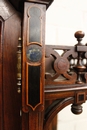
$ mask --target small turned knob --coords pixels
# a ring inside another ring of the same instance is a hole
[[[74,104],[71,106],[71,110],[73,114],[81,114],[83,110],[82,111],[83,106],[82,108],[81,104]]]
[[[77,40],[78,42],[82,40],[82,39],[85,35],[86,34],[82,31],[77,31],[74,35],[76,39],[77,37]]]
[[[73,35],[77,38],[83,38],[85,35],[86,34],[82,31],[78,31]]]

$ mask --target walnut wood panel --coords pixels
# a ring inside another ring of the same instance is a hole
[[[16,12],[11,16],[7,18],[10,18],[4,21],[4,25],[3,42],[3,62],[2,60],[3,64],[3,101],[2,99],[3,103],[3,128],[1,129],[8,130],[20,130],[21,119],[20,117],[21,101],[21,94],[20,96],[17,92],[16,72],[17,58],[16,59],[17,55],[16,53],[17,51],[18,38],[21,36],[21,19],[20,15]],[[12,6],[11,8],[10,5],[8,6],[9,10],[8,14],[10,14],[10,7],[12,10]],[[14,21],[15,19],[15,23]],[[3,15],[2,16],[3,18]]]

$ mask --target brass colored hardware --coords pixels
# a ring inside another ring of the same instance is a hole
[[[21,55],[22,51],[21,38],[18,39],[18,43],[17,50],[18,48],[17,53],[17,87],[18,85],[17,92],[20,93],[21,93]]]

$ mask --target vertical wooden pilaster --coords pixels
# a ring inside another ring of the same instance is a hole
[[[22,68],[22,112],[23,110],[22,119],[22,130],[43,130],[43,119],[44,101],[44,73],[45,49],[45,19],[46,5],[39,4],[27,2],[25,2],[24,7],[24,13],[23,32],[23,58],[22,63],[23,61]]]
[[[3,101],[2,103],[3,99],[3,95],[2,97],[3,89],[3,85],[2,80],[3,82],[3,76],[2,78],[3,74],[3,63],[2,65],[3,61],[2,63],[3,58],[2,60],[3,56],[2,55],[2,49],[3,49],[2,45],[2,41],[3,29],[3,21],[1,17],[0,19],[0,129],[3,129]]]

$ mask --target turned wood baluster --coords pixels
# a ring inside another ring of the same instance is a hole
[[[83,57],[84,59],[83,54],[84,52],[80,50],[79,49],[80,46],[83,46],[81,42],[83,37],[84,37],[85,34],[81,31],[77,31],[75,34],[75,38],[76,37],[78,42],[75,47],[76,50],[74,50],[78,52],[77,63],[75,67],[74,68],[77,73],[77,79],[76,83],[80,84],[84,83],[83,79],[82,78],[82,73],[83,75],[86,69],[86,67],[83,62]],[[81,106],[83,102],[84,104],[86,97],[85,92],[77,92],[75,95],[75,100],[73,105],[72,103],[71,110],[74,114],[78,114],[82,113],[82,106]]]
[[[83,46],[81,42],[83,37],[84,37],[85,33],[84,35],[84,32],[80,31],[77,31],[74,36],[76,37],[78,42],[75,46],[76,51],[78,52],[77,65],[74,67],[77,73],[77,79],[76,83],[80,84],[83,83],[82,76],[81,76],[84,71],[86,69],[86,65],[85,67],[82,62],[83,59],[82,54],[83,56],[83,52],[81,52],[78,48],[79,46]]]

